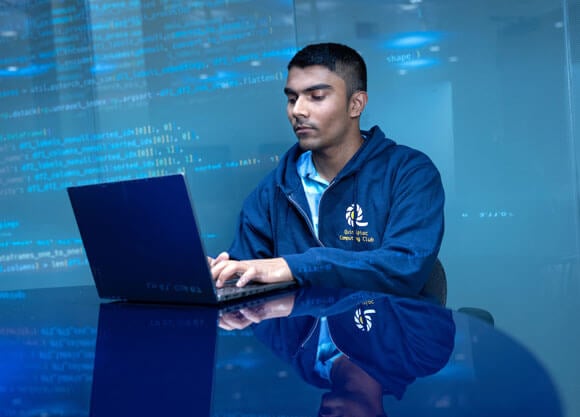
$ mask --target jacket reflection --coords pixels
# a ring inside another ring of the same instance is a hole
[[[328,391],[322,395],[318,413],[320,417],[339,416],[374,417],[386,415],[383,406],[383,396],[389,394],[401,400],[408,385],[418,378],[433,374],[445,366],[454,348],[455,325],[450,311],[435,305],[415,300],[364,292],[349,292],[345,290],[330,294],[326,291],[304,288],[297,293],[292,312],[289,317],[266,320],[253,326],[256,337],[267,346],[280,358],[291,365],[305,382]]]

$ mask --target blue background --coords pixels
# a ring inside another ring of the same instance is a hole
[[[446,192],[446,233],[440,257],[448,273],[450,307],[473,305],[492,310],[497,324],[530,347],[556,376],[571,416],[579,413],[579,362],[567,363],[557,360],[580,350],[580,334],[565,331],[580,313],[578,187],[578,101],[580,97],[580,2],[573,0],[506,1],[502,0],[441,1],[347,0],[252,0],[208,1],[124,0],[116,2],[27,1],[0,1],[0,290],[88,284],[92,282],[65,190],[67,186],[180,172],[187,173],[208,252],[215,253],[228,247],[242,200],[295,140],[285,116],[284,86],[287,62],[298,48],[312,42],[335,41],[349,44],[361,53],[369,66],[369,104],[361,122],[364,129],[378,123],[392,139],[425,151],[441,170]]]

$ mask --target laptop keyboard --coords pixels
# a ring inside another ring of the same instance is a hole
[[[225,283],[224,287],[217,289],[217,293],[218,299],[226,299],[235,298],[246,295],[254,294],[268,291],[272,288],[272,284],[251,283],[251,282],[242,287],[235,286],[236,280],[230,280]]]

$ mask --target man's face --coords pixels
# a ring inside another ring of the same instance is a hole
[[[288,99],[287,108],[287,115],[298,139],[302,149],[323,152],[331,148],[338,148],[349,139],[348,133],[352,131],[352,123],[356,123],[349,110],[349,101],[346,96],[346,82],[335,73],[322,66],[315,65],[304,68],[292,67],[289,71],[286,86],[284,91]]]

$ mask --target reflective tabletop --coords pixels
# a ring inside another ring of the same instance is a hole
[[[0,416],[288,416],[562,416],[560,397],[549,374],[537,359],[521,344],[481,318],[421,301],[362,291],[304,288],[253,300],[250,304],[221,308],[180,305],[136,304],[100,301],[93,286],[0,292]]]

